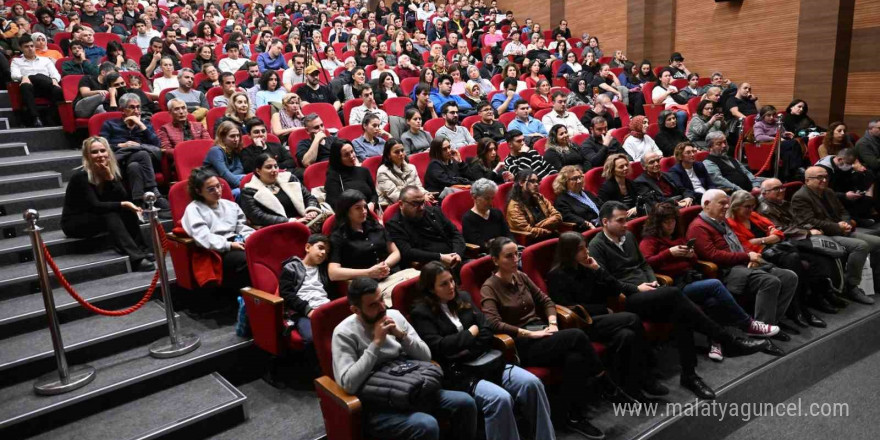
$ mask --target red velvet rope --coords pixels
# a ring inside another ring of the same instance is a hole
[[[767,170],[774,159],[774,155],[776,148],[778,148],[780,142],[781,134],[783,130],[779,129],[774,139],[771,149],[770,153],[762,166],[759,171],[754,174],[759,177],[763,172]]]
[[[141,308],[152,296],[158,283],[160,274],[158,267],[149,287],[142,298],[134,305],[125,309],[115,310],[106,310],[93,305],[79,295],[70,283],[65,278],[50,254],[47,247],[43,242],[42,246],[44,255],[47,263],[64,289],[83,307],[97,314],[108,316],[121,316],[129,314]],[[161,241],[163,251],[167,251],[168,245],[166,234],[161,224],[157,223],[157,228]]]

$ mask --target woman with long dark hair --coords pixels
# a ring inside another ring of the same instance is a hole
[[[461,159],[459,152],[451,148],[450,141],[444,137],[437,137],[431,143],[429,154],[431,160],[425,173],[425,188],[430,191],[440,193],[440,200],[450,193],[458,190],[455,186],[462,185],[464,186],[469,185],[473,182],[466,177],[467,166]]]
[[[547,199],[542,196],[538,190],[539,178],[531,169],[526,168],[517,172],[514,178],[514,183],[508,199],[506,213],[508,225],[512,231],[528,234],[532,238],[546,238],[555,234],[562,220],[562,216]]]
[[[139,72],[140,68],[138,62],[128,57],[122,44],[116,41],[108,41],[106,50],[107,56],[107,61],[113,63],[117,70],[121,72],[126,71]]]
[[[399,85],[395,82],[395,75],[389,72],[384,72],[379,75],[375,93],[375,98],[377,105],[381,106],[388,98],[405,96]]]
[[[382,158],[382,162],[378,169],[376,182],[380,205],[386,206],[397,202],[401,190],[408,186],[415,186],[425,192],[426,202],[433,203],[433,194],[424,190],[415,165],[409,163],[404,145],[398,140],[390,137],[385,143]]]
[[[853,143],[850,138],[846,133],[847,127],[845,123],[836,121],[829,124],[829,129],[818,149],[819,159],[829,155],[835,155],[841,150],[845,148],[853,148]]]
[[[444,389],[466,391],[474,397],[484,417],[486,438],[492,440],[513,440],[520,439],[513,407],[524,416],[530,429],[529,437],[538,440],[549,440],[555,438],[548,399],[542,383],[536,376],[522,368],[512,364],[505,364],[500,380],[494,382],[480,379],[462,372],[461,363],[471,361],[491,351],[493,334],[485,317],[472,303],[468,292],[458,291],[453,275],[441,262],[431,261],[422,268],[419,280],[423,301],[415,305],[411,311],[412,325],[431,349],[432,358],[440,364],[444,371]]]
[[[652,65],[649,60],[645,59],[639,65],[638,79],[642,83],[650,81],[657,83],[659,81],[657,77],[654,73]]]
[[[799,99],[794,99],[786,108],[782,121],[786,131],[793,133],[798,137],[804,137],[810,132],[825,132],[825,129],[820,127],[812,120],[808,114],[808,105],[806,101]]]
[[[346,139],[334,139],[330,147],[330,155],[325,184],[326,200],[335,201],[344,190],[355,189],[362,193],[370,203],[371,210],[375,210],[379,200],[370,170],[364,167],[359,166],[352,142]]]
[[[491,180],[496,183],[500,184],[513,179],[513,174],[505,170],[504,162],[500,160],[497,151],[497,142],[489,138],[480,138],[477,143],[477,153],[476,157],[470,158],[467,163],[467,168],[466,175],[472,181],[484,178]]]
[[[263,153],[256,157],[254,162],[253,177],[244,187],[241,194],[241,203],[242,209],[253,226],[266,226],[294,221],[312,225],[312,221],[323,213],[318,201],[305,186],[290,171],[280,171],[276,160],[267,154]],[[319,231],[319,224],[311,229]]]
[[[672,157],[675,148],[679,143],[689,141],[684,134],[678,127],[676,114],[669,110],[664,110],[659,113],[658,120],[659,130],[654,139],[656,145],[661,150],[664,157]]]
[[[548,138],[544,155],[546,161],[558,170],[568,165],[574,165],[583,167],[584,159],[580,152],[580,146],[572,142],[567,127],[562,124],[555,124],[549,131]]]

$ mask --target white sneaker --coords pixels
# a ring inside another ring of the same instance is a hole
[[[746,334],[756,337],[771,337],[779,333],[780,329],[778,326],[767,324],[757,320],[752,320],[749,325],[748,329],[746,330]]]
[[[719,362],[723,361],[723,356],[721,346],[718,342],[712,342],[710,350],[708,355],[709,359],[714,361]]]

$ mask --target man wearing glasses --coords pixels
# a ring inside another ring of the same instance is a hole
[[[709,155],[703,163],[714,185],[728,193],[740,190],[750,191],[754,188],[759,187],[765,178],[755,176],[741,163],[727,154],[728,144],[723,134],[719,132],[711,132],[706,137],[709,148]]]
[[[830,237],[848,251],[845,272],[845,286],[842,294],[845,298],[864,304],[874,304],[874,299],[865,295],[860,287],[862,272],[867,257],[870,253],[872,262],[880,262],[880,239],[869,230],[856,229],[856,225],[834,192],[828,188],[828,174],[826,168],[814,166],[807,169],[805,173],[805,185],[796,192],[791,200],[792,212],[801,224],[808,224]],[[880,264],[872,264],[875,292],[880,288]]]
[[[424,191],[418,187],[409,185],[403,188],[400,193],[400,210],[386,225],[388,232],[400,251],[401,257],[401,267],[406,267],[415,262],[425,264],[431,261],[440,261],[450,268],[460,268],[465,254],[466,245],[462,235],[456,227],[444,216],[439,207],[427,204]]]
[[[160,145],[164,153],[170,154],[177,144],[185,141],[202,139],[207,140],[211,139],[205,126],[202,124],[188,119],[188,113],[186,103],[176,98],[169,101],[168,106],[169,112],[172,117],[172,121],[158,128],[157,135],[160,141]]]

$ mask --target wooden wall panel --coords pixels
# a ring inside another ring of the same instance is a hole
[[[853,28],[857,29],[880,26],[880,0],[856,0],[854,21]]]
[[[550,26],[550,17],[551,7],[550,2],[563,1],[566,0],[499,0],[498,7],[503,10],[512,10],[517,21],[520,26],[524,25],[526,18],[530,18],[541,25],[542,29],[552,29],[556,25]]]
[[[598,37],[602,49],[605,55],[612,56],[616,50],[627,50],[627,1],[567,0],[565,8],[569,26],[572,30],[572,36],[580,37],[584,31]]]
[[[761,103],[785,107],[792,98],[794,87],[799,9],[799,2],[788,0],[750,0],[740,3],[716,3],[704,0],[678,0],[676,8],[675,48],[686,58],[685,64],[691,70],[706,76],[717,70],[721,71],[736,83],[750,82]],[[667,60],[655,60],[655,65]],[[735,30],[735,35],[730,35],[731,30]]]
[[[869,120],[880,116],[880,90],[877,86],[877,78],[880,73],[880,57],[877,52],[877,46],[880,41],[880,0],[856,0],[855,7],[849,75],[847,85],[845,116],[850,131],[862,134]]]

